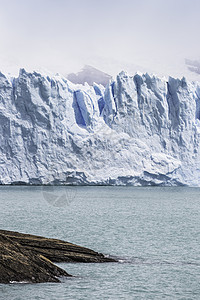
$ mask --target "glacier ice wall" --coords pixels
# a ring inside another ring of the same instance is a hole
[[[134,185],[181,185],[200,186],[200,172],[199,168],[200,156],[199,144],[200,130],[200,84],[172,78],[167,80],[146,74],[130,76],[122,72],[104,88],[100,85],[75,85],[66,79],[58,75],[51,77],[34,72],[29,74],[22,68],[18,78],[8,78],[0,72],[0,184],[111,184]]]

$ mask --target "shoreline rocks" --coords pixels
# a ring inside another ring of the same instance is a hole
[[[48,282],[61,282],[57,277],[66,276],[71,276],[65,271],[55,265],[49,260],[40,254],[36,254],[32,251],[27,250],[22,246],[18,243],[13,241],[6,236],[0,233],[0,283],[23,282],[37,283]]]
[[[53,262],[76,262],[91,263],[114,262],[116,261],[114,259],[105,257],[104,255],[87,248],[83,247],[57,239],[53,239],[10,231],[0,230],[0,283],[23,282],[23,281],[32,283],[47,282],[60,282],[59,277],[63,276],[66,277],[72,277],[66,271],[53,264]]]

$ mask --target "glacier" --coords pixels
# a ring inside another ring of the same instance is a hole
[[[115,79],[111,79],[106,87],[95,83],[91,86],[87,84],[74,84],[58,74],[53,76],[36,72],[30,73],[21,68],[18,77],[14,78],[0,73],[0,184],[50,184],[95,185],[123,185],[146,186],[150,185],[169,186],[179,185],[200,186],[200,149],[199,145],[200,135],[200,84],[196,82],[188,82],[185,78],[179,79],[171,78],[160,78],[154,75],[136,73],[133,77],[122,71]]]

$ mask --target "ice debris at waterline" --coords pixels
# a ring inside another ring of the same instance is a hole
[[[184,78],[182,80],[171,78],[167,80],[146,74],[130,76],[122,72],[104,88],[102,85],[76,85],[58,75],[51,77],[34,72],[29,74],[22,68],[18,78],[8,78],[0,73],[0,184],[55,184],[156,185],[200,185],[200,154],[199,150],[200,132],[200,84],[187,82]]]
[[[0,283],[23,282],[31,282],[35,283],[44,282],[60,282],[59,277],[67,277],[71,276],[65,271],[51,262],[79,262],[90,263],[115,262],[114,259],[105,257],[103,254],[96,252],[90,249],[66,242],[61,240],[53,239],[10,231],[0,230]]]

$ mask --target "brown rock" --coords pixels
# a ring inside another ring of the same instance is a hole
[[[99,253],[87,248],[56,239],[52,239],[10,231],[0,230],[0,283],[21,282],[21,281],[37,283],[42,282],[60,282],[59,277],[62,276],[71,276],[68,273],[51,262],[51,260],[55,262],[86,262],[84,263],[93,262],[114,262],[115,260],[110,258],[106,258],[103,254]]]
[[[54,262],[82,262],[89,263],[94,262],[92,263],[99,262],[114,262],[114,259],[105,257],[103,254],[99,253],[87,248],[83,247],[67,242],[61,240],[32,235],[26,234],[10,231],[0,230],[0,234],[3,234],[13,241],[17,242],[26,249],[33,251],[36,253],[43,255]]]
[[[52,263],[52,262],[40,254],[36,254],[29,250],[27,250],[19,244],[17,242],[13,241],[6,236],[0,233],[0,283],[21,282],[21,281],[37,283],[42,282],[61,282],[57,277],[64,276],[71,276],[66,272]]]

